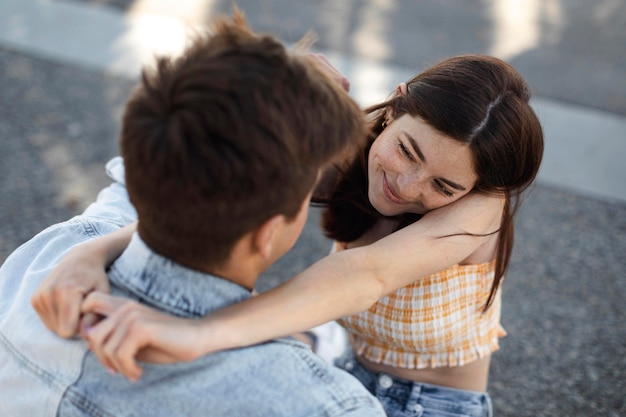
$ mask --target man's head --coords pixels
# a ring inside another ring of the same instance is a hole
[[[352,144],[359,143],[365,137],[362,111],[321,68],[311,56],[288,53],[279,41],[269,36],[260,36],[251,32],[240,14],[236,13],[232,23],[224,19],[217,22],[212,33],[197,37],[191,46],[177,59],[159,58],[154,69],[143,71],[141,84],[128,102],[123,121],[121,143],[129,195],[138,212],[140,235],[153,250],[186,265],[219,265],[227,261],[235,243],[243,236],[275,215],[282,215],[288,220],[295,219],[315,183],[320,167]]]

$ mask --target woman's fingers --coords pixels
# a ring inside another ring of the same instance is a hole
[[[95,291],[86,296],[80,307],[80,309],[82,314],[86,314],[90,313],[105,316],[109,316],[127,303],[132,302],[128,299],[117,297],[107,293],[98,291]]]
[[[82,315],[79,325],[79,333],[81,337],[85,338],[88,331],[99,322],[104,318],[98,314],[92,313],[87,313]]]
[[[94,353],[103,365],[112,372],[116,372],[116,370],[104,352],[104,346],[108,338],[116,325],[114,316],[109,317],[104,319],[91,328],[87,329],[84,336],[89,345],[90,350]]]
[[[130,379],[137,380],[141,374],[141,369],[137,364],[134,358],[137,353],[147,342],[142,326],[143,314],[147,308],[133,301],[101,293],[92,293],[86,298],[82,308],[83,313],[93,313],[107,317],[87,332],[86,337],[92,350],[103,364],[111,370],[121,373]]]
[[[349,92],[350,86],[350,82],[348,78],[343,75],[340,71],[333,66],[325,55],[318,53],[310,53],[309,55],[317,59],[325,70],[337,83],[341,85],[343,89],[347,92]]]
[[[104,269],[100,263],[91,259],[91,254],[79,246],[68,253],[46,278],[34,294],[31,300],[31,304],[47,328],[62,337],[73,337],[79,330],[79,322],[81,318],[80,310],[85,295],[95,290],[104,291],[109,291],[109,285]]]
[[[132,380],[136,380],[142,375],[142,369],[136,361],[138,357],[145,361],[164,364],[180,361],[189,361],[198,357],[197,346],[198,331],[196,320],[178,318],[152,309],[137,302],[103,293],[94,292],[87,296],[81,310],[83,314],[94,314],[107,317],[85,332],[85,339],[90,343],[90,348],[102,363],[109,369],[122,374]]]
[[[67,338],[73,336],[77,331],[80,308],[85,292],[83,287],[70,282],[64,282],[60,283],[55,281],[53,282],[45,282],[36,292],[31,299],[31,303],[43,322],[49,330],[56,332],[59,336]]]
[[[80,310],[81,304],[85,295],[85,289],[78,286],[71,286],[67,288],[60,286],[54,290],[54,300],[52,300],[55,310],[55,317],[57,317],[56,326],[56,330],[59,336],[67,338],[75,335],[78,331],[78,325],[80,318]]]
[[[56,327],[56,316],[54,313],[54,306],[50,299],[50,293],[47,291],[42,291],[41,287],[33,296],[31,299],[31,304],[41,319],[44,324],[49,330],[54,331]]]
[[[123,320],[119,323],[108,339],[103,349],[108,361],[112,364],[113,368],[131,380],[136,381],[140,376],[142,371],[140,366],[135,362],[135,355],[146,343],[143,339],[143,332],[136,329],[137,320],[141,318],[136,316],[136,311],[126,312]]]
[[[94,292],[86,297],[81,309],[82,313],[86,315],[89,314],[107,317],[90,327],[84,330],[84,337],[89,343],[89,347],[102,363],[106,367],[112,371],[118,371],[108,353],[111,348],[107,343],[110,337],[119,326],[122,319],[123,321],[123,314],[119,314],[122,306],[128,301],[104,293]]]

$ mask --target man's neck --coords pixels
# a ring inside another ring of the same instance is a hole
[[[182,259],[175,259],[170,257],[172,260],[188,268],[212,275],[234,283],[243,287],[251,291],[253,290],[259,275],[267,268],[262,265],[262,260],[258,256],[247,251],[243,251],[236,245],[227,261],[220,265],[204,265],[186,261]]]
[[[203,271],[215,276],[216,276],[234,283],[239,285],[251,291],[253,290],[257,280],[258,275],[250,276],[246,274],[239,273],[239,271],[235,271],[231,269],[222,269],[218,268],[211,271]]]
[[[252,291],[260,274],[269,266],[265,260],[260,256],[259,252],[252,249],[254,247],[249,240],[249,237],[244,237],[234,245],[229,257],[226,261],[219,265],[212,264],[210,265],[200,263],[194,260],[185,259],[184,256],[178,256],[174,254],[163,253],[151,243],[144,241],[151,250],[187,268],[219,277],[223,279],[234,283]]]

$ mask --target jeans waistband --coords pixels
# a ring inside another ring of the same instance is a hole
[[[391,416],[390,408],[400,407],[404,410],[414,410],[418,413],[412,414],[419,416],[424,408],[449,409],[451,415],[462,412],[462,414],[479,417],[492,417],[492,404],[488,393],[457,389],[443,386],[402,379],[383,373],[375,373],[367,370],[351,355],[347,355],[337,361],[337,366],[349,372],[359,379],[381,402]]]

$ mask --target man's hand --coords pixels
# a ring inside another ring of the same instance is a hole
[[[137,364],[136,359],[146,362],[157,363],[187,362],[196,359],[202,354],[199,341],[200,335],[198,320],[178,318],[158,311],[133,301],[98,292],[91,292],[84,301],[81,311],[86,314],[93,314],[106,317],[92,327],[85,329],[82,336],[89,342],[89,346],[109,372],[119,372],[131,380],[136,381],[141,376],[142,368]]]

